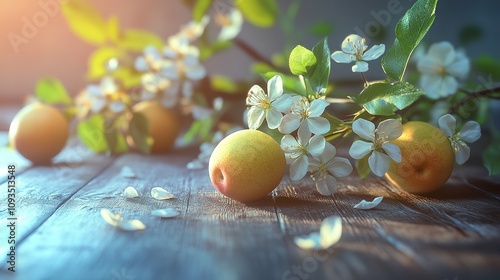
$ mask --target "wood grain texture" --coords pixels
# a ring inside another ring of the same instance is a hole
[[[34,167],[21,174],[20,182],[24,187],[19,194],[24,219],[18,222],[28,229],[20,229],[22,239],[17,251],[20,261],[16,275],[1,269],[0,279],[266,279],[498,279],[500,275],[500,190],[498,178],[484,177],[484,170],[469,165],[458,170],[444,189],[426,196],[411,195],[374,176],[362,181],[354,175],[340,180],[339,192],[331,196],[321,196],[315,190],[313,182],[306,179],[293,183],[286,175],[279,187],[265,199],[251,204],[243,204],[224,197],[211,186],[207,170],[187,170],[184,165],[196,155],[194,150],[183,149],[167,155],[148,156],[130,153],[116,158],[88,155],[78,165],[57,176],[47,167]],[[300,249],[292,242],[295,236],[318,230],[322,220],[330,215],[339,215],[343,222],[343,234],[339,243],[324,251],[309,251]],[[147,227],[144,231],[122,232],[105,223],[98,212],[105,207],[128,218],[140,219]],[[377,196],[384,196],[383,202],[374,210],[357,210],[352,207],[362,199],[370,200]],[[173,207],[182,214],[174,219],[160,219],[150,215],[152,209]],[[174,193],[175,199],[160,201],[151,198],[150,190],[157,185]],[[127,186],[134,186],[141,196],[135,199],[125,199],[121,194]],[[123,177],[118,173],[123,166],[128,166],[139,176],[133,179]]]

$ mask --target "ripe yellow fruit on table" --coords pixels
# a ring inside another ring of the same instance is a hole
[[[450,143],[447,137],[436,127],[427,123],[418,121],[411,121],[404,124],[402,136],[392,142],[400,147],[402,156],[402,163],[397,163],[391,160],[391,165],[389,170],[386,175],[386,178],[395,185],[409,192],[419,194],[426,193],[437,190],[445,184],[449,178],[454,168],[454,154]]]
[[[136,112],[142,113],[146,118],[148,122],[150,135],[153,139],[153,143],[151,147],[151,153],[163,153],[171,149],[176,139],[180,132],[180,123],[176,115],[172,111],[161,106],[158,102],[152,101],[142,101],[134,106],[133,110]]]
[[[257,200],[263,198],[279,185],[285,173],[286,167],[286,161],[284,153],[278,143],[270,136],[258,130],[247,129],[235,132],[229,135],[218,144],[211,155],[209,163],[209,173],[211,181],[215,188],[228,197],[241,202],[248,202]]]
[[[43,164],[50,163],[52,158],[58,154],[64,147],[67,142],[69,135],[69,125],[67,120],[61,112],[51,106],[40,103],[33,103],[26,106],[17,113],[12,122],[9,129],[9,140],[11,144],[20,154],[34,163],[39,164]]]

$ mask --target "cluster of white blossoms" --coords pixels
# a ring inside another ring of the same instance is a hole
[[[449,42],[443,41],[431,45],[426,53],[418,55],[417,59],[417,68],[420,73],[420,86],[425,92],[427,97],[431,99],[436,99],[446,97],[454,94],[457,92],[459,85],[459,81],[466,78],[470,69],[470,63],[464,51],[455,49]]]
[[[146,47],[142,56],[138,57],[135,62],[135,69],[144,73],[141,78],[142,88],[141,99],[145,100],[158,99],[163,107],[171,108],[178,104],[180,98],[191,99],[193,92],[193,84],[206,76],[206,70],[199,60],[199,49],[192,43],[202,35],[210,19],[206,16],[198,22],[191,22],[182,28],[180,32],[168,38],[166,45],[161,51],[153,46]]]
[[[121,113],[125,111],[129,102],[129,96],[123,91],[122,91],[116,82],[112,77],[106,76],[101,80],[100,84],[90,84],[77,96],[76,101],[79,109],[78,113],[80,117],[84,117],[90,114],[98,114],[107,111],[114,113]]]

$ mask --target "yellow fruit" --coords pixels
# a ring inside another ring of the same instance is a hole
[[[58,154],[64,147],[67,142],[69,135],[69,125],[67,120],[62,113],[53,107],[39,103],[33,103],[26,106],[17,113],[12,122],[9,129],[9,140],[12,146],[22,155],[34,163],[39,164],[43,164],[50,163],[52,158]]]
[[[150,135],[153,139],[153,143],[151,147],[151,153],[163,153],[171,149],[176,139],[180,132],[180,122],[173,112],[161,106],[158,102],[152,101],[144,101],[135,105],[133,109],[136,112],[142,113],[147,119],[149,126]]]
[[[391,166],[385,177],[395,185],[409,192],[418,194],[431,192],[438,189],[446,183],[452,173],[454,166],[454,154],[450,143],[446,136],[436,127],[424,122],[416,121],[411,121],[404,124],[402,136],[396,140],[392,142],[400,147],[402,156],[402,163],[397,163],[391,160]]]
[[[286,165],[286,161],[284,153],[277,142],[270,136],[260,131],[256,130],[247,129],[232,133],[221,141],[214,150],[210,158],[209,165],[209,173],[211,181],[215,188],[228,197],[241,202],[248,202],[257,200],[263,198],[279,185],[285,173]]]

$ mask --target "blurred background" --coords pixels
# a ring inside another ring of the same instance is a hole
[[[94,47],[82,41],[69,28],[59,9],[48,15],[44,8],[50,2],[58,4],[57,0],[42,0],[36,1],[20,0],[18,1],[0,1],[0,109],[6,114],[6,104],[21,104],[25,98],[33,93],[35,83],[39,78],[49,76],[59,78],[73,96],[90,82],[86,78],[87,60]],[[296,21],[296,29],[292,36],[284,34],[279,25],[266,29],[261,29],[246,23],[238,37],[263,55],[270,58],[274,54],[282,51],[286,44],[301,44],[310,48],[322,38],[309,29],[317,23],[331,25],[331,34],[328,39],[331,51],[339,50],[342,41],[348,34],[357,33],[366,37],[369,45],[384,43],[389,47],[394,39],[393,30],[397,21],[415,1],[409,0],[372,0],[368,1],[352,0],[314,0],[302,1]],[[446,40],[452,42],[456,46],[464,48],[473,62],[476,58],[486,55],[496,60],[500,59],[498,51],[499,39],[498,34],[500,2],[491,0],[462,1],[442,0],[438,3],[436,20],[425,40],[430,43]],[[123,28],[136,28],[148,30],[165,38],[177,32],[181,26],[191,20],[191,11],[179,0],[172,1],[156,0],[128,1],[111,0],[107,1],[87,0],[106,17],[117,15]],[[250,71],[253,60],[236,47],[217,55],[206,62],[208,75],[220,74],[227,75],[236,80],[255,80],[259,77]],[[360,78],[350,71],[350,65],[332,64],[332,81],[341,81]],[[371,70],[367,73],[369,79],[383,78],[380,62],[371,64]],[[19,39],[29,24],[35,21],[39,23],[23,40]],[[292,1],[288,0],[279,0],[281,16],[285,16],[285,12]],[[479,77],[471,77],[471,81],[494,79],[486,74]],[[214,0],[228,4],[231,0]],[[62,4],[69,0],[59,0]]]

